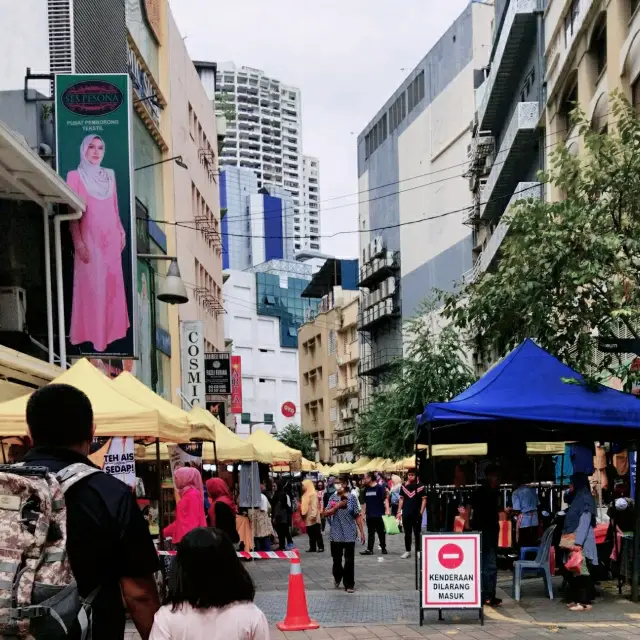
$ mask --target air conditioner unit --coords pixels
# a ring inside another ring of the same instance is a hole
[[[486,178],[480,178],[478,182],[478,186],[480,191],[484,190],[488,181],[488,179]]]
[[[394,306],[393,301],[392,299],[388,299],[385,301],[386,309],[386,313],[390,316],[393,312]]]
[[[347,419],[347,409],[341,409],[341,415],[342,419]]]
[[[396,279],[392,277],[391,277],[387,279],[387,288],[388,294],[389,296],[393,296],[395,294],[396,290]]]
[[[380,295],[381,299],[385,299],[389,296],[388,285],[387,279],[381,283],[380,291]]]
[[[384,252],[384,240],[382,236],[374,237],[372,249],[372,257],[376,257]]]
[[[494,163],[494,156],[493,154],[489,154],[486,158],[485,163],[485,168],[488,173],[491,169]]]
[[[381,291],[382,290],[378,289],[373,292],[373,303],[376,304],[381,301]]]
[[[25,330],[26,318],[26,292],[23,288],[17,287],[0,287],[0,330],[22,332]]]

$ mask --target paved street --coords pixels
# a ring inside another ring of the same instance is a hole
[[[322,555],[304,553],[306,538],[295,538],[302,550],[302,564],[310,613],[322,626],[313,632],[281,633],[273,626],[272,639],[367,640],[382,638],[416,638],[470,640],[557,638],[572,640],[588,638],[640,638],[640,607],[623,598],[619,598],[615,589],[606,584],[591,612],[578,614],[567,610],[561,600],[560,581],[556,579],[555,588],[556,600],[545,599],[541,579],[524,580],[521,603],[515,603],[511,598],[511,573],[500,573],[499,588],[505,605],[497,611],[487,610],[485,626],[481,628],[476,612],[450,612],[444,622],[438,622],[436,613],[427,614],[424,627],[418,625],[418,602],[414,579],[414,559],[400,560],[403,549],[401,536],[393,536],[389,542],[389,556],[356,557],[356,593],[351,595],[334,588],[331,576],[331,559],[327,549]],[[251,562],[246,565],[255,581],[257,590],[256,603],[272,623],[282,620],[285,615],[289,565],[287,561],[269,560]]]

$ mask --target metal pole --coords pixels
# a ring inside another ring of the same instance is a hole
[[[52,279],[51,268],[51,254],[50,241],[49,214],[51,209],[51,205],[47,205],[47,207],[43,207],[44,239],[45,280],[45,284],[47,312],[47,334],[48,360],[50,364],[55,364],[54,330],[53,309]]]
[[[158,511],[159,533],[160,547],[164,547],[164,537],[163,533],[164,523],[164,509],[162,493],[162,463],[160,457],[160,442],[158,437],[155,442],[156,446],[157,481],[158,501]]]
[[[217,455],[217,451],[216,442],[214,439],[213,443],[214,457],[215,465],[216,469],[215,474],[216,477],[219,476],[219,465]],[[204,448],[204,444],[203,442],[203,446]]]
[[[640,495],[640,473],[638,473],[638,446],[636,441],[636,467],[635,490],[636,518],[633,543],[632,584],[632,591],[631,598],[633,602],[638,602],[640,598],[639,588],[640,584],[639,574],[640,570],[640,508],[638,508],[638,498]]]

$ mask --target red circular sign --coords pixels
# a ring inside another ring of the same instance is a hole
[[[296,412],[296,405],[292,402],[288,401],[282,404],[281,411],[284,417],[291,417],[295,416]]]
[[[443,545],[438,554],[438,558],[441,565],[447,569],[453,570],[458,568],[462,563],[464,559],[463,550],[458,545],[451,543]]]

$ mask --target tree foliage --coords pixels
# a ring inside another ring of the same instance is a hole
[[[628,101],[619,94],[612,94],[609,133],[595,131],[583,113],[576,109],[572,115],[572,139],[580,139],[580,155],[572,155],[565,144],[560,144],[550,155],[549,171],[540,173],[541,182],[549,182],[560,190],[564,197],[556,202],[530,199],[516,203],[507,214],[510,227],[500,249],[500,258],[494,270],[488,271],[460,294],[446,297],[445,315],[472,337],[478,349],[490,349],[500,356],[530,336],[546,349],[580,371],[587,373],[593,363],[595,336],[620,336],[621,330],[631,337],[638,337],[637,321],[640,304],[640,122]],[[599,371],[621,377],[627,385],[633,380],[626,367],[622,366],[622,357],[605,353]]]
[[[304,458],[314,461],[315,453],[313,448],[314,440],[310,433],[303,431],[299,425],[295,423],[288,423],[285,427],[276,437],[281,442],[287,446],[301,451]]]
[[[413,452],[416,416],[422,412],[426,404],[433,401],[445,401],[461,392],[473,382],[473,375],[465,360],[459,333],[451,326],[438,330],[434,327],[429,305],[423,305],[418,315],[405,325],[407,340],[406,355],[393,363],[382,389],[375,393],[368,407],[360,414],[355,432],[358,450],[363,455],[396,459],[409,455]]]

